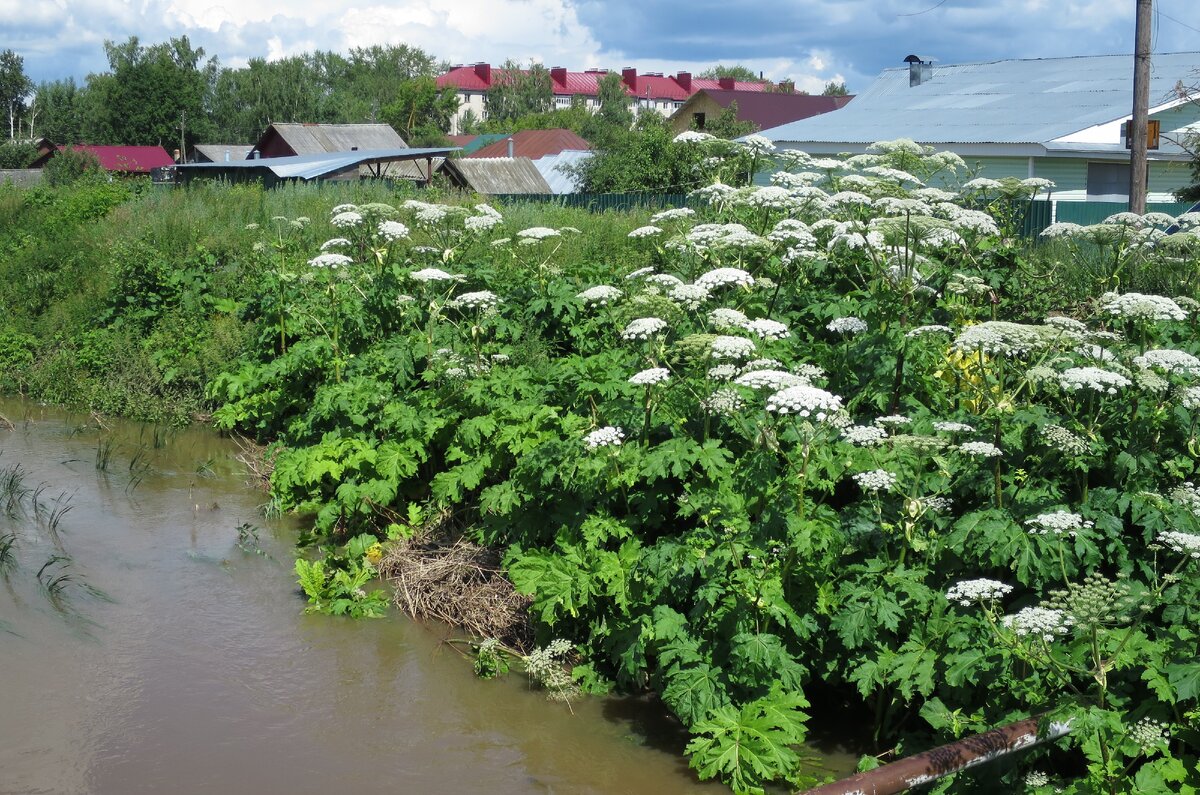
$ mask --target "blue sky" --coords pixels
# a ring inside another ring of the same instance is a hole
[[[635,66],[642,71],[700,70],[715,63],[741,63],[774,79],[793,78],[799,87],[816,92],[829,80],[845,80],[851,90],[862,90],[881,69],[898,65],[909,52],[931,57],[942,63],[1131,52],[1134,0],[773,0],[754,2],[695,0],[687,3],[622,0],[419,0],[397,3],[346,2],[342,0],[189,0],[0,0],[0,15],[6,20],[0,48],[12,48],[25,58],[26,70],[35,81],[86,75],[104,69],[103,40],[123,41],[132,34],[149,44],[184,34],[227,66],[239,66],[252,57],[276,58],[316,49],[347,50],[351,47],[404,42],[453,63],[533,59],[574,69]],[[1156,0],[1155,50],[1160,51],[1200,51],[1200,20],[1192,9],[1194,0]]]

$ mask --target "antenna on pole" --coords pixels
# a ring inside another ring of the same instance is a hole
[[[1130,171],[1129,212],[1145,214],[1148,182],[1148,165],[1147,161],[1149,90],[1152,23],[1152,0],[1136,0],[1133,106],[1130,128]]]

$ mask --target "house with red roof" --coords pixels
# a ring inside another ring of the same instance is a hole
[[[66,150],[85,151],[94,155],[107,172],[121,174],[148,174],[154,169],[172,165],[176,163],[162,146],[72,145],[59,145],[52,151],[47,152],[32,163],[31,168],[42,168],[57,152]]]
[[[626,67],[620,71],[623,86],[636,111],[652,110],[669,117],[693,94],[702,89],[717,89],[760,92],[778,89],[768,81],[738,81],[731,78],[695,78],[687,71],[671,76],[653,72],[639,74],[636,68]],[[492,87],[505,81],[509,75],[509,70],[494,69],[488,62],[456,66],[437,78],[438,89],[452,87],[457,91],[460,105],[451,125],[451,133],[456,134],[460,131],[460,121],[469,110],[479,120],[486,119],[485,97]],[[555,108],[568,108],[578,96],[588,110],[598,109],[599,81],[610,72],[606,69],[589,69],[579,73],[555,66],[549,69]],[[778,88],[786,91],[790,88],[786,84]]]
[[[703,89],[693,94],[671,117],[672,127],[677,134],[691,129],[704,130],[706,123],[716,120],[724,111],[733,106],[737,120],[753,122],[760,131],[839,109],[852,100],[853,95],[831,96],[773,92],[714,89]]]

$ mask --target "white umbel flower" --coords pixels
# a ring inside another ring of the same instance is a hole
[[[821,421],[825,421],[843,408],[841,398],[820,388],[804,385],[799,385],[786,388],[769,397],[766,410],[783,415],[792,414]]]
[[[1061,535],[1066,534],[1074,538],[1079,531],[1093,527],[1093,522],[1086,520],[1079,514],[1060,510],[1052,512],[1040,514],[1026,521],[1029,533],[1035,535]]]
[[[1042,638],[1047,644],[1067,634],[1072,621],[1064,611],[1039,607],[1026,607],[1016,614],[1003,617],[1002,623],[1014,631],[1018,636]]]
[[[752,287],[755,282],[753,276],[746,271],[738,268],[724,267],[709,271],[696,280],[696,284],[711,291],[719,287],[730,285],[742,287]]]
[[[655,317],[633,319],[621,333],[621,337],[626,340],[646,340],[665,331],[669,325],[663,320]]]
[[[489,309],[496,306],[500,303],[500,299],[495,293],[485,290],[464,293],[456,297],[451,303],[455,306],[460,308],[475,309]]]
[[[586,435],[584,440],[585,444],[588,449],[594,449],[611,446],[618,446],[622,444],[625,436],[624,432],[620,427],[610,426],[606,426],[591,432]]]
[[[339,237],[328,240],[321,245],[320,250],[324,252],[330,249],[343,247],[351,245],[351,241],[343,237]]]
[[[1059,374],[1059,385],[1065,390],[1075,392],[1086,390],[1102,394],[1116,395],[1119,389],[1130,386],[1132,382],[1121,374],[1091,366],[1070,368]]]
[[[381,237],[390,242],[406,237],[410,234],[408,227],[399,222],[391,220],[384,220],[379,225],[378,231]]]
[[[666,381],[670,378],[670,371],[666,368],[657,367],[640,371],[629,378],[628,382],[635,385],[644,386],[650,386],[662,383]]]
[[[853,445],[865,447],[877,446],[888,438],[887,431],[877,426],[852,425],[842,430],[842,435],[845,440]]]
[[[602,306],[607,305],[617,300],[623,295],[621,289],[606,285],[599,285],[586,289],[575,297],[590,306]]]
[[[1012,586],[996,580],[985,578],[959,581],[947,591],[946,596],[949,601],[957,603],[964,607],[983,601],[992,601],[1002,598],[1013,591]]]
[[[826,329],[832,332],[850,335],[861,333],[866,331],[868,327],[865,321],[853,316],[835,318],[826,325]]]
[[[461,277],[436,268],[427,268],[412,272],[409,277],[416,281],[425,283],[441,281],[452,281],[457,280]]]
[[[1001,456],[1002,450],[990,442],[970,441],[961,443],[958,447],[959,451],[970,456],[980,458],[991,458]]]
[[[1158,535],[1157,542],[1177,552],[1194,559],[1200,559],[1200,536],[1176,531],[1163,531]]]
[[[517,232],[517,237],[522,239],[535,240],[542,240],[560,236],[559,230],[546,227],[531,227]]]
[[[855,482],[865,491],[876,493],[889,490],[894,487],[897,481],[896,475],[884,469],[876,469],[852,475]]]
[[[1123,295],[1108,295],[1101,308],[1105,312],[1113,316],[1133,319],[1158,321],[1186,319],[1187,313],[1172,298],[1136,293],[1127,293]]]
[[[1183,351],[1172,349],[1153,349],[1133,359],[1134,365],[1140,368],[1158,370],[1170,373],[1176,373],[1188,375],[1195,375],[1200,374],[1200,358]]]
[[[966,423],[954,421],[934,421],[933,426],[935,431],[950,433],[971,432],[975,431],[974,427]]]
[[[749,321],[746,315],[739,310],[725,307],[721,307],[711,311],[708,316],[709,322],[716,328],[720,330],[726,330],[734,328],[744,328]]]
[[[339,253],[328,252],[315,256],[307,262],[311,267],[335,269],[342,266],[351,264],[353,261],[351,257]]]
[[[627,236],[635,239],[651,237],[661,234],[663,230],[657,226],[651,225],[646,225],[633,230]]]
[[[695,216],[695,211],[690,208],[685,207],[681,208],[672,208],[661,211],[651,216],[649,220],[651,224],[657,224],[669,221],[682,220]]]
[[[787,326],[780,322],[766,318],[761,318],[748,321],[743,327],[761,339],[766,339],[777,340],[786,339],[790,334]]]
[[[743,408],[745,404],[743,397],[734,389],[727,387],[722,387],[714,391],[709,397],[702,400],[701,405],[708,412],[721,416],[729,416],[735,414]]]
[[[349,228],[361,225],[363,221],[363,217],[359,212],[348,210],[336,214],[332,217],[330,223],[337,228]]]
[[[671,286],[667,294],[669,299],[687,309],[692,310],[698,309],[709,297],[709,291],[704,287],[697,284],[678,283]]]
[[[742,359],[753,355],[755,351],[755,346],[752,340],[741,337],[722,335],[713,338],[711,345],[711,356],[715,359]]]
[[[768,369],[750,371],[743,374],[734,379],[734,384],[753,389],[769,389],[773,391],[777,391],[794,386],[810,385],[809,379],[792,373],[778,370]]]

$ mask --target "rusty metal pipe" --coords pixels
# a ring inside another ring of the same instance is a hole
[[[1043,735],[1038,734],[1039,717],[1033,717],[950,743],[844,779],[808,790],[806,795],[890,795],[987,762],[1016,751],[1023,750],[1067,734],[1070,730],[1069,722],[1051,722]]]

